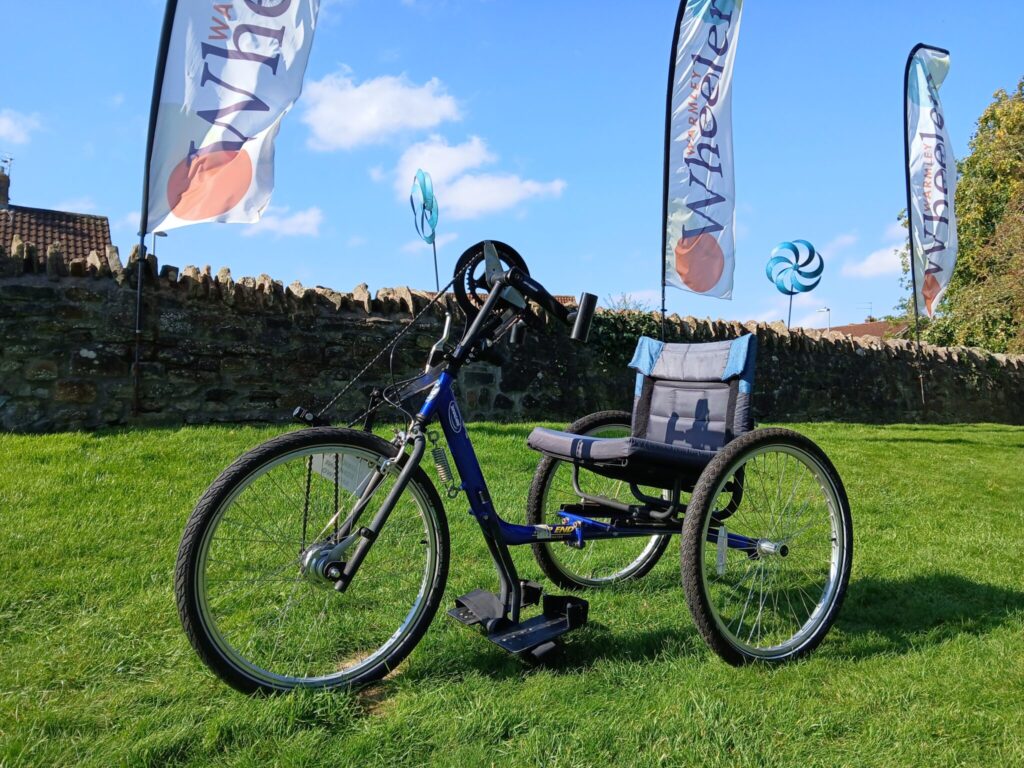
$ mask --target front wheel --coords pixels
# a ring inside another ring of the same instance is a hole
[[[850,575],[853,545],[851,511],[840,477],[826,455],[810,439],[787,429],[763,429],[750,432],[729,443],[704,470],[691,498],[684,520],[681,547],[682,574],[686,600],[699,631],[711,648],[726,661],[737,666],[752,661],[783,662],[809,653],[820,643],[832,625],[843,600]],[[743,487],[742,498],[727,518],[716,511],[726,508],[736,486]]]
[[[333,579],[351,549],[334,547],[368,524],[397,480],[397,470],[388,462],[398,456],[397,447],[370,434],[345,429],[315,428],[284,434],[243,455],[225,470],[204,494],[189,519],[178,554],[175,589],[182,624],[197,654],[217,676],[240,691],[273,693],[298,688],[335,688],[361,685],[383,677],[408,655],[426,630],[438,607],[446,580],[449,558],[449,535],[442,503],[424,471],[418,467],[345,592],[335,591]],[[368,501],[355,516],[361,498]]]

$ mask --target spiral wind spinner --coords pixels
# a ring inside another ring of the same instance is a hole
[[[814,289],[820,282],[824,267],[823,258],[808,241],[800,239],[780,243],[773,251],[766,265],[766,275],[782,294],[789,296],[789,312],[787,320],[787,329],[791,323],[792,297],[798,293],[805,293]]]

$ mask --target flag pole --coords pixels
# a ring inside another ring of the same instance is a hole
[[[665,118],[665,143],[664,147],[662,231],[661,244],[661,341],[666,341],[666,293],[668,230],[668,198],[670,183],[670,158],[673,92],[675,83],[675,71],[680,29],[687,5],[687,0],[681,0],[677,13],[672,39],[667,87]]]
[[[133,415],[139,415],[141,399],[141,355],[143,304],[143,287],[146,270],[146,255],[145,240],[149,227],[148,217],[149,203],[150,169],[161,95],[165,73],[168,49],[178,0],[167,0],[161,33],[152,94],[146,145],[139,233],[139,254],[136,266],[136,315],[134,335],[133,386],[132,409]]]

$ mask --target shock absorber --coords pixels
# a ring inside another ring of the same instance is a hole
[[[431,452],[437,474],[440,481],[445,488],[448,497],[453,498],[458,495],[460,489],[458,484],[455,480],[447,455],[443,447],[438,444],[438,438],[436,433],[430,433],[429,436],[433,445]]]

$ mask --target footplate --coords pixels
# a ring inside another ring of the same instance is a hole
[[[543,610],[541,614],[514,625],[510,625],[495,632],[487,635],[488,639],[512,654],[523,654],[548,643],[558,637],[585,624],[588,617],[588,601],[574,596],[545,595],[543,601]]]
[[[454,608],[448,611],[448,615],[464,624],[469,626],[480,624],[487,630],[506,619],[507,614],[500,598],[496,594],[478,588],[456,599]],[[521,591],[521,608],[539,604],[542,591],[541,584],[523,579],[520,583]]]
[[[522,655],[530,655],[539,658],[555,648],[554,639],[587,623],[589,603],[580,597],[565,595],[543,595],[542,613],[513,625],[508,621],[499,598],[492,593],[481,590],[475,590],[456,600],[456,605],[448,614],[465,625],[482,625],[488,639],[510,653]],[[537,604],[539,596],[539,586],[524,581],[523,605]]]

